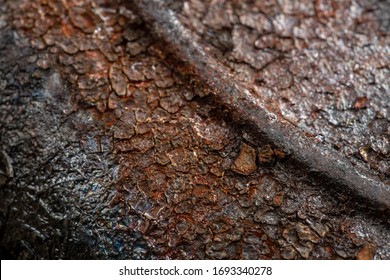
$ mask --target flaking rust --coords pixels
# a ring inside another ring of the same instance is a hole
[[[279,157],[285,157],[285,153],[289,155],[285,160],[286,164],[292,164],[299,167],[300,171],[320,179],[324,186],[331,186],[361,199],[368,205],[380,210],[390,209],[390,186],[385,184],[368,170],[362,167],[354,166],[351,162],[336,151],[326,147],[305,136],[303,132],[289,124],[281,121],[275,113],[269,111],[259,98],[254,97],[252,89],[234,78],[234,77],[226,67],[210,54],[208,46],[201,43],[191,31],[182,25],[174,12],[167,7],[163,0],[137,0],[133,2],[149,28],[159,37],[169,44],[176,56],[190,66],[192,74],[196,76],[195,79],[200,81],[208,87],[214,101],[218,105],[228,109],[232,119],[239,124],[245,125],[248,131],[263,142],[267,141],[279,149],[274,154]],[[357,103],[356,109],[364,108],[364,104]],[[250,168],[243,173],[249,173]],[[264,158],[261,153],[259,159]]]
[[[256,154],[255,149],[248,145],[244,143],[241,148],[240,152],[238,156],[233,163],[231,170],[239,174],[245,175],[249,175],[254,172],[257,168],[256,163]]]

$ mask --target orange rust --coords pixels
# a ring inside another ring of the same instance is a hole
[[[283,192],[278,192],[273,198],[273,204],[277,206],[281,206],[282,202],[283,202],[284,194]]]
[[[372,244],[368,243],[367,242],[359,252],[356,257],[357,260],[371,260],[374,258],[375,250],[374,246]]]
[[[367,97],[362,96],[364,97],[359,97],[355,99],[353,106],[354,109],[357,110],[367,108]]]
[[[284,152],[278,149],[273,149],[273,151],[276,157],[280,159],[284,159],[286,156]]]
[[[75,36],[73,35],[77,33],[77,31],[69,21],[68,19],[63,19],[61,22],[61,29],[64,36],[65,37],[69,38]]]
[[[206,197],[211,196],[213,195],[213,191],[211,190],[209,186],[205,185],[203,186],[197,186],[192,190],[192,194],[197,197]]]

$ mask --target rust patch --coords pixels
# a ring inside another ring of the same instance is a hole
[[[261,149],[258,154],[258,158],[260,163],[263,164],[271,164],[273,163],[275,159],[275,155],[273,150],[272,149],[270,145],[267,145]]]
[[[375,250],[374,246],[372,244],[368,243],[367,242],[359,252],[357,255],[357,260],[371,260],[374,258]]]
[[[353,108],[356,110],[364,109],[367,108],[367,98],[363,96],[364,97],[359,97],[354,101]]]
[[[231,170],[239,174],[245,175],[249,175],[255,171],[257,167],[256,165],[256,161],[255,150],[250,146],[244,143],[241,148],[240,152],[238,156],[235,160],[231,168]]]

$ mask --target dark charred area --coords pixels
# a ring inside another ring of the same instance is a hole
[[[33,259],[390,259],[390,242],[388,213],[373,209],[350,193],[327,188],[324,180],[299,171],[299,162],[291,165],[291,155],[266,139],[254,139],[250,126],[237,122],[233,113],[210,97],[210,87],[198,80],[191,65],[177,57],[170,44],[154,34],[132,1],[85,0],[69,1],[52,0],[12,1],[0,0],[0,241],[2,258]],[[189,29],[195,33],[219,62],[230,69],[235,78],[249,85],[270,110],[322,145],[335,149],[354,164],[365,167],[389,187],[389,67],[390,47],[388,1],[343,1],[337,5],[329,1],[167,1],[169,7]]]

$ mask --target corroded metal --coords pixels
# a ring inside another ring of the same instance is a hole
[[[322,185],[335,187],[339,191],[344,191],[364,200],[368,204],[380,210],[390,209],[390,186],[384,183],[376,176],[366,168],[354,165],[339,153],[314,141],[297,128],[281,120],[277,114],[268,110],[266,106],[255,94],[251,87],[240,82],[231,74],[229,69],[221,63],[211,54],[208,46],[200,42],[196,35],[184,26],[177,17],[174,11],[170,10],[162,0],[136,0],[134,2],[143,18],[156,35],[160,37],[174,49],[177,56],[189,65],[195,78],[206,85],[214,100],[229,110],[234,120],[238,123],[244,124],[249,128],[248,132],[262,139],[266,139],[289,155],[287,160],[292,164],[297,164],[303,172],[323,181]]]
[[[0,187],[5,184],[8,179],[14,177],[14,173],[12,165],[12,161],[8,154],[4,151],[0,151]]]
[[[324,175],[305,166],[292,151],[278,144],[270,130],[286,126],[288,132],[300,134],[300,128],[314,141],[311,145],[334,147],[345,160],[362,166],[388,184],[390,177],[388,140],[388,103],[390,34],[385,33],[388,5],[380,1],[342,1],[331,7],[324,1],[257,1],[211,0],[163,1],[189,33],[187,40],[168,25],[159,28],[174,34],[157,36],[146,27],[153,24],[143,8],[136,11],[133,0],[88,0],[66,1],[27,0],[13,1],[0,0],[0,149],[7,154],[0,156],[0,196],[0,255],[21,259],[354,259],[390,259],[389,216],[367,207],[368,199],[354,200],[353,190],[335,182],[333,174]],[[262,113],[262,127],[252,114]],[[290,141],[290,135],[278,141]],[[204,68],[205,58],[210,65]]]

